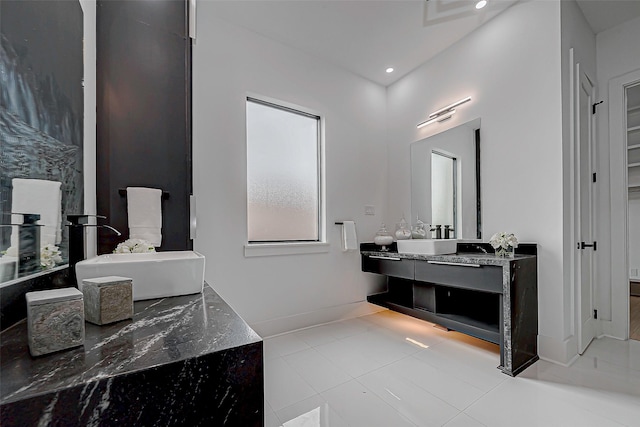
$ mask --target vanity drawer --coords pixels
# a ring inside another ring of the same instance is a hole
[[[362,255],[362,270],[368,272],[381,274],[393,277],[396,277],[414,280],[414,260],[412,260],[395,257],[392,254],[388,256]]]
[[[431,261],[415,261],[415,280],[418,281],[453,286],[461,288],[496,293],[503,293],[502,272],[502,267],[471,264],[441,264]]]

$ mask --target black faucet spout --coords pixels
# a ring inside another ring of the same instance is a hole
[[[86,227],[102,227],[107,228],[113,231],[119,236],[122,234],[119,231],[108,225],[87,224],[89,217],[93,216],[102,219],[106,219],[106,217],[98,215],[76,214],[71,215],[67,215],[69,230],[69,261],[70,275],[73,285],[77,287],[77,283],[75,271],[75,265],[86,258]]]

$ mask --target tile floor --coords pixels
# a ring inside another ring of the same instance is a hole
[[[497,346],[454,332],[444,332],[425,322],[390,311],[290,333],[265,340],[265,426],[304,427],[347,426],[361,427],[442,426],[450,427],[501,426],[517,427],[536,426],[640,426],[640,341],[595,340],[583,356],[568,368],[540,360],[514,379],[498,371],[499,351]]]

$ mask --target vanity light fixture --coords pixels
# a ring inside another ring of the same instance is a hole
[[[442,122],[451,118],[452,116],[456,111],[457,110],[453,109],[435,117],[427,119],[426,121],[422,122],[417,125],[417,128],[421,128],[435,122]]]
[[[386,69],[386,73],[392,73],[394,70],[394,68],[390,67]]]
[[[479,10],[480,9],[484,8],[487,4],[487,0],[481,0],[477,2],[475,8]]]
[[[466,98],[459,100],[430,114],[426,120],[418,124],[416,128],[421,128],[427,125],[431,124],[435,122],[441,122],[446,120],[450,118],[456,112],[455,107],[456,107],[470,101],[472,97],[466,97]]]

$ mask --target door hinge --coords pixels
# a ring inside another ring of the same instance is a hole
[[[597,319],[598,317],[598,313],[597,309],[594,309],[593,311],[593,315],[594,319]]]
[[[596,115],[596,110],[598,105],[603,103],[605,101],[601,101],[594,103],[592,106],[592,114]]]
[[[597,174],[594,172],[592,175],[592,181],[594,184],[597,180]]]

